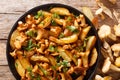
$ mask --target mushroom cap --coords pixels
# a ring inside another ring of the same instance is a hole
[[[111,30],[110,26],[106,25],[102,25],[99,30],[98,33],[99,36],[101,40],[105,38],[106,37],[111,34]]]

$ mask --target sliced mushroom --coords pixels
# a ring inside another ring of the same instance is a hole
[[[114,61],[114,60],[111,48],[109,44],[105,41],[104,40],[103,46],[106,51],[108,54],[107,54],[112,62]]]
[[[105,73],[109,71],[111,63],[110,60],[109,56],[108,58],[105,59],[102,69],[102,72]]]

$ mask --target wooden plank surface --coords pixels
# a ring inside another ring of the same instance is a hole
[[[15,80],[8,67],[7,61],[6,58],[6,42],[8,35],[10,31],[10,30],[18,18],[27,11],[32,8],[36,6],[38,6],[42,4],[53,3],[55,2],[58,3],[66,4],[74,7],[78,9],[79,10],[81,10],[81,7],[86,6],[90,7],[93,13],[94,13],[97,8],[98,10],[98,6],[96,4],[95,0],[3,0],[1,1],[0,2],[0,80]],[[113,5],[106,0],[102,0],[105,4],[108,7],[112,10],[113,8],[119,11],[120,13],[120,0],[118,0],[117,4],[115,5]],[[112,26],[114,25],[112,24],[117,22],[113,20],[112,20],[107,17],[106,17],[105,21],[101,22],[100,21],[100,25],[106,23],[104,24],[108,24]]]

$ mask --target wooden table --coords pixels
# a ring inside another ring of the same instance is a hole
[[[91,8],[93,12],[94,13],[97,8],[98,10],[98,7],[95,1],[96,0],[1,0],[0,3],[0,80],[15,80],[14,76],[12,74],[9,69],[6,57],[6,43],[8,35],[13,25],[20,16],[30,9],[34,7],[39,5],[48,3],[52,3],[56,2],[57,3],[61,3],[69,5],[74,7],[78,9],[79,10],[81,10],[82,5],[83,6],[87,6]],[[113,8],[120,11],[120,0],[118,0],[117,4],[115,5],[113,5],[106,0],[102,0],[107,4],[105,5],[111,9],[113,9]],[[106,17],[105,21],[101,22],[100,23],[101,26],[103,23],[108,24],[112,26],[113,26],[113,22],[116,23],[116,22],[112,20],[107,17]]]

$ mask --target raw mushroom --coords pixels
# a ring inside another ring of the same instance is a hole
[[[120,54],[120,43],[116,43],[118,44],[113,44],[111,47],[111,48],[114,53],[113,55],[116,57],[118,57]]]
[[[105,59],[102,69],[102,72],[105,73],[109,71],[111,63],[110,60],[109,56],[108,58]]]
[[[102,41],[103,41],[107,38],[113,41],[116,41],[116,36],[115,35],[111,33],[111,29],[110,26],[106,25],[102,25],[99,30],[98,33],[99,36]]]
[[[114,61],[111,48],[109,44],[105,41],[104,40],[103,46],[105,50],[106,50],[108,54],[107,54],[112,62]]]
[[[100,16],[103,21],[105,18],[105,17],[102,12],[103,12],[103,9],[102,8],[98,8],[100,9],[96,10],[95,14],[97,15],[101,15]]]

